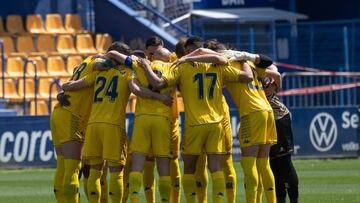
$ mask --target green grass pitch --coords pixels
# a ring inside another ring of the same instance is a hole
[[[306,203],[336,203],[340,202],[353,203],[360,203],[360,159],[337,159],[335,160],[295,160],[294,163],[298,173],[300,184],[300,198],[299,202]],[[24,203],[44,203],[55,202],[52,191],[52,178],[54,173],[54,169],[36,169],[10,170],[0,169],[0,202],[15,203],[21,202]],[[238,177],[237,198],[237,202],[244,202],[244,194],[241,168],[237,161],[235,165]],[[85,202],[83,190],[81,196],[82,202]],[[185,202],[183,196],[181,202]]]

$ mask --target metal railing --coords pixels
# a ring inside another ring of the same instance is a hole
[[[37,115],[37,103],[38,85],[37,68],[38,68],[37,65],[36,61],[26,59],[25,64],[24,62],[23,73],[23,114],[25,115],[28,113],[27,110],[26,90],[26,81],[27,65],[28,63],[32,63],[34,67],[34,87],[34,93],[35,111],[35,115]]]
[[[167,17],[160,13],[154,8],[153,7],[142,2],[138,0],[118,0],[120,1],[139,13],[141,12],[139,11],[145,11],[145,17],[149,20],[157,24],[161,27],[166,31],[173,35],[177,38],[179,38],[183,36],[190,36],[191,34],[189,31],[178,25],[174,23]],[[166,24],[169,26],[164,27],[160,25]]]
[[[1,75],[2,83],[2,97],[4,100],[5,96],[5,62],[4,43],[2,39],[0,39],[0,43],[1,57],[1,69],[2,77]]]
[[[287,73],[283,73],[282,76],[283,91],[290,93],[286,96],[282,96],[282,100],[286,106],[291,108],[302,107],[322,107],[345,106],[358,106],[360,103],[360,72],[291,72]]]

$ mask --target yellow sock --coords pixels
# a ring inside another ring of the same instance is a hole
[[[263,186],[262,183],[261,176],[262,175],[258,174],[258,183],[257,194],[256,201],[257,203],[261,203],[262,201]]]
[[[258,174],[256,166],[256,157],[242,157],[241,163],[242,165],[244,176],[244,184],[246,196],[246,203],[255,203],[256,201],[257,190],[258,182]]]
[[[130,172],[129,179],[129,191],[131,202],[132,203],[137,203],[140,201],[139,198],[139,194],[142,183],[143,175],[141,172]]]
[[[222,163],[224,175],[226,188],[227,198],[227,202],[230,203],[235,203],[236,201],[236,190],[237,186],[236,177],[236,173],[234,167],[232,158],[232,154],[225,154],[223,158],[223,165]]]
[[[147,203],[155,203],[155,190],[156,186],[154,174],[155,161],[145,161],[143,174],[143,178],[144,190]]]
[[[78,203],[79,201],[79,174],[81,167],[81,162],[80,160],[70,159],[64,159],[65,166],[64,183],[64,194],[65,198],[68,203]]]
[[[161,200],[161,202],[170,202],[171,183],[171,179],[170,176],[160,176],[159,179],[159,189]]]
[[[218,172],[214,172],[211,174],[213,185],[212,191],[212,195],[213,203],[220,203],[225,202],[225,181],[223,171],[216,171]]]
[[[196,179],[197,192],[196,190],[197,198],[199,203],[207,203],[207,195],[208,179],[207,166],[206,168],[207,163],[206,154],[201,154],[197,162],[195,175]]]
[[[92,169],[90,169],[90,174],[88,180],[87,191],[88,189],[88,199],[89,203],[100,203],[101,191],[101,187],[100,180],[102,173],[103,172],[98,170]]]
[[[122,203],[126,203],[128,198],[129,192],[129,176],[131,169],[131,157],[130,155],[127,159],[124,169],[123,176],[123,185],[124,189],[123,194]]]
[[[267,202],[268,203],[276,203],[275,183],[274,177],[270,166],[269,160],[268,156],[267,158],[258,158],[256,162],[258,172],[260,173],[264,191]]]
[[[181,179],[181,175],[178,158],[170,161],[170,172],[172,188],[171,191],[171,202],[174,203],[178,203],[180,202],[180,198],[181,184],[180,185]]]
[[[104,166],[101,177],[100,177],[101,193],[100,202],[103,203],[107,203],[108,201],[108,185],[107,181],[108,167],[106,166]]]
[[[55,174],[53,185],[55,198],[56,198],[57,203],[66,203],[66,201],[64,195],[64,190],[63,186],[65,169],[64,164],[64,157],[60,155],[58,155],[57,158],[56,162],[57,162]]]
[[[123,173],[121,172],[112,172],[114,173],[110,173],[109,188],[109,195],[113,203],[120,203],[122,199],[123,189]]]
[[[196,186],[195,175],[191,174],[184,174],[182,178],[182,184],[184,191],[184,193],[186,200],[187,203],[195,203],[196,201],[196,192],[197,188]]]

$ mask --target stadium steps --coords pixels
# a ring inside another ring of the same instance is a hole
[[[170,20],[164,16],[158,13],[154,10],[138,1],[133,1],[142,6],[142,10],[151,13],[151,15],[156,17],[151,19],[144,16],[142,11],[139,14],[138,11],[126,4],[126,1],[112,0],[108,0],[100,3],[96,2],[94,4],[104,4],[100,6],[99,5],[99,9],[110,9],[115,7],[119,11],[116,15],[114,12],[112,18],[124,20],[124,24],[133,25],[130,27],[126,27],[130,30],[122,30],[121,35],[119,38],[132,39],[139,37],[142,38],[146,38],[152,35],[157,35],[165,40],[165,43],[169,45],[174,46],[177,42],[180,37],[190,35],[184,29],[179,26],[173,25],[169,26],[165,29],[159,25],[156,21],[160,21],[163,23],[170,22]],[[103,17],[106,18],[107,22],[101,21],[100,23],[101,15],[98,11],[96,21],[97,19],[96,25],[99,32],[102,30],[111,30],[114,24],[111,23],[111,19],[109,19],[107,15]],[[118,33],[111,33],[115,38]],[[122,24],[120,20],[115,23]],[[126,16],[126,20],[123,18]]]

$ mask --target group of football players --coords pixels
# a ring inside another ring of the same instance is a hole
[[[144,51],[131,51],[127,45],[121,42],[114,42],[106,53],[88,57],[75,69],[70,81],[62,85],[63,91],[58,94],[58,103],[51,114],[51,127],[54,145],[57,155],[57,164],[54,182],[54,191],[57,202],[79,202],[79,175],[83,174],[85,195],[90,203],[107,202],[108,197],[114,202],[141,202],[139,195],[143,185],[147,202],[155,202],[155,185],[159,186],[160,198],[156,202],[179,202],[182,190],[187,202],[207,202],[208,170],[212,180],[212,202],[236,202],[237,179],[232,159],[232,135],[230,121],[229,108],[222,92],[224,88],[230,93],[233,101],[238,109],[241,123],[238,135],[242,155],[241,164],[244,175],[244,186],[247,203],[261,202],[263,192],[268,202],[286,202],[282,191],[280,195],[275,190],[275,182],[269,159],[270,150],[275,158],[286,156],[288,166],[294,171],[289,154],[292,148],[291,126],[287,126],[286,142],[280,147],[270,147],[278,142],[276,128],[280,128],[274,118],[291,124],[290,116],[285,106],[281,105],[275,94],[281,87],[281,77],[271,59],[264,55],[231,50],[225,45],[214,39],[203,42],[198,36],[180,40],[175,47],[175,52],[170,52],[159,37],[154,36],[148,39]],[[128,138],[126,131],[126,109],[131,93],[137,96],[134,119],[133,134]],[[179,115],[177,97],[179,91],[183,99],[185,116],[184,131],[180,136]],[[294,183],[291,187],[294,191],[293,202],[297,201],[297,177],[291,176]],[[289,182],[287,176],[281,185],[276,179],[276,189],[281,186],[281,192]],[[180,153],[184,164],[181,176],[178,158]],[[154,176],[155,164],[159,175],[157,185]],[[272,107],[279,106],[275,116]]]

